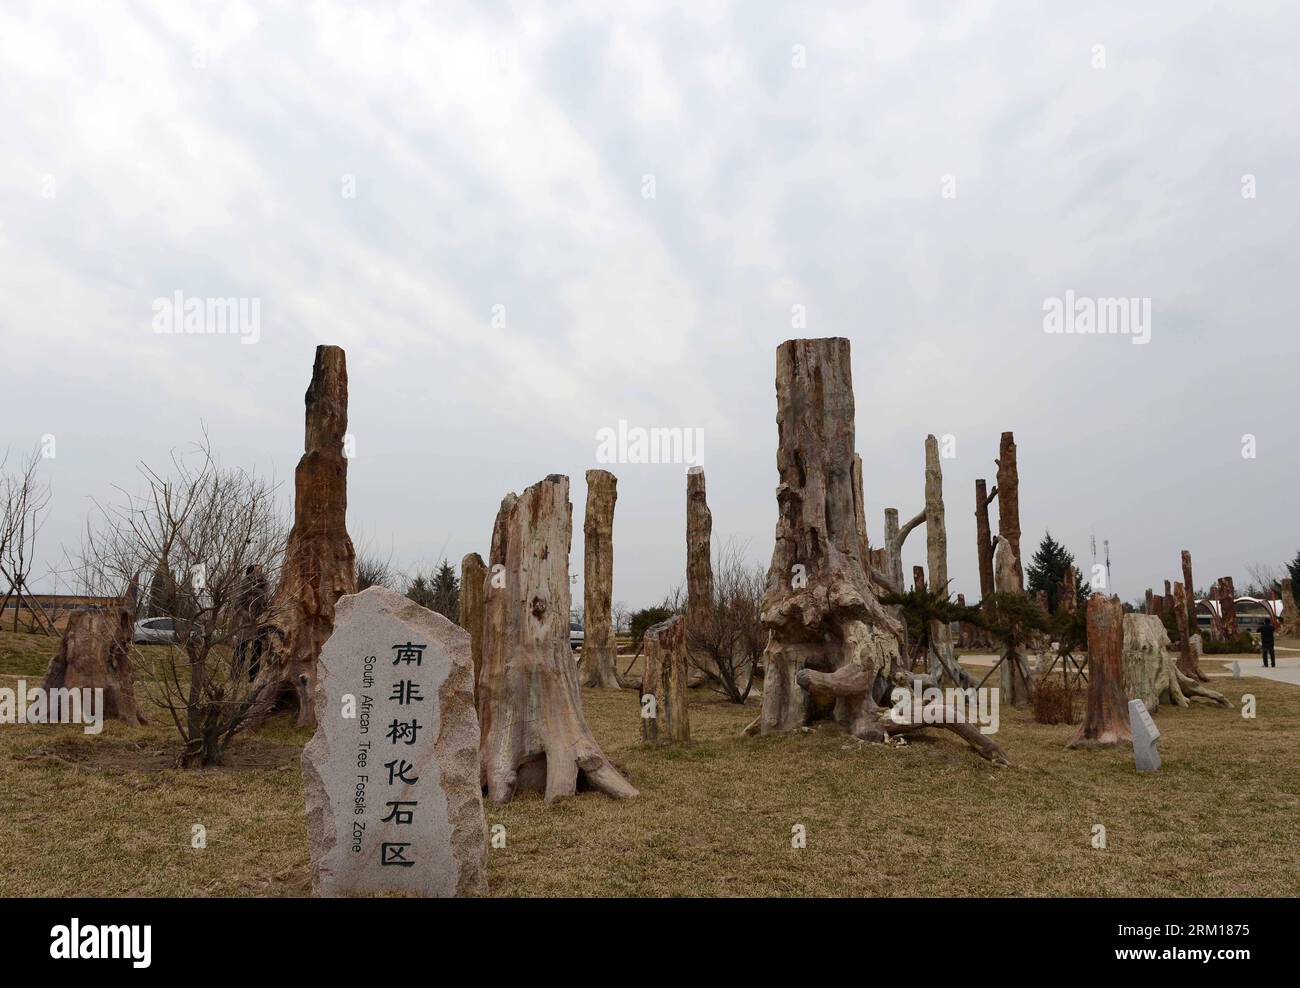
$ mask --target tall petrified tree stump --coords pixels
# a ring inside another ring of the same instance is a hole
[[[1235,638],[1239,632],[1234,583],[1232,577],[1224,576],[1219,581],[1225,638]]]
[[[1188,624],[1191,634],[1196,634],[1198,630],[1198,624],[1195,606],[1195,585],[1193,581],[1191,556],[1189,550],[1181,550],[1181,563],[1184,580],[1183,580],[1186,598],[1186,607]]]
[[[1087,707],[1082,725],[1068,747],[1113,746],[1132,740],[1127,707],[1123,666],[1124,626],[1122,605],[1118,597],[1095,594],[1089,599],[1087,611],[1088,653],[1088,684]]]
[[[932,433],[926,437],[924,483],[926,525],[927,563],[931,588],[948,594],[947,545],[942,473],[937,438]],[[932,640],[946,663],[951,664],[955,661],[949,625],[943,621],[935,621],[931,630]],[[937,675],[940,668],[932,666],[931,673]]]
[[[885,508],[885,534],[886,570],[893,590],[899,593],[905,592],[902,549],[908,536],[916,527],[925,523],[926,517],[924,508],[914,516],[905,524],[900,527],[898,508]]]
[[[863,466],[861,456],[855,452],[853,459],[851,477],[854,496],[855,522],[860,545],[859,550],[861,558],[868,562],[868,576],[872,574],[871,555],[865,509],[865,497],[863,475]]]
[[[994,544],[991,533],[988,508],[993,497],[997,496],[997,487],[991,493],[987,492],[985,479],[977,479],[975,483],[976,487],[976,508],[975,513],[978,563],[981,597],[985,597],[994,592],[994,570],[993,566]]]
[[[997,491],[999,511],[999,535],[1009,542],[1014,558],[1015,571],[1017,579],[1017,590],[1023,591],[1024,587],[1021,547],[1021,532],[1019,511],[1017,450],[1012,432],[1002,432],[997,465]]]
[[[585,686],[617,689],[621,686],[616,667],[616,642],[612,621],[612,595],[613,561],[612,531],[617,492],[617,478],[606,470],[587,470],[587,495],[584,528],[584,637],[582,647],[582,664]]]
[[[641,692],[642,737],[648,743],[689,741],[689,717],[687,701],[687,649],[685,623],[681,616],[675,616],[648,629],[644,639],[645,656]]]
[[[470,634],[475,694],[477,698],[478,681],[482,666],[483,620],[486,590],[487,568],[481,556],[476,552],[465,555],[461,562],[461,580],[458,604],[458,624]]]
[[[707,502],[706,479],[703,467],[697,465],[690,468],[687,475],[687,572],[686,635],[693,683],[697,684],[707,678],[717,678],[717,669],[711,659],[699,650],[688,648],[691,634],[699,634],[707,623],[713,600],[713,577],[711,557],[711,539],[712,517]]]
[[[133,623],[130,611],[120,608],[98,611],[78,611],[71,614],[57,651],[51,660],[41,686],[45,691],[61,689],[76,690],[103,688],[103,714],[104,719],[116,717],[135,727],[147,722],[135,699],[130,651]],[[53,720],[60,718],[57,701],[51,700],[50,713]]]
[[[489,586],[484,613],[483,664],[480,676],[478,705],[481,733],[481,776],[490,800],[503,804],[525,789],[543,791],[548,802],[577,793],[580,783],[615,797],[630,797],[638,794],[605,757],[586,723],[568,633],[570,602],[568,566],[572,519],[568,477],[552,474],[519,495],[506,495],[494,525],[490,570],[500,564],[503,587]]]
[[[317,346],[311,382],[305,396],[306,414],[304,453],[296,467],[294,521],[287,542],[281,579],[269,611],[281,643],[272,647],[272,662],[263,661],[258,679],[259,689],[256,707],[263,713],[283,694],[293,693],[297,699],[299,727],[314,724],[313,694],[317,659],[334,626],[335,603],[342,595],[356,593],[355,550],[346,529],[348,463],[342,451],[347,425],[348,382],[345,353],[339,346]]]
[[[767,650],[761,727],[764,734],[795,729],[830,711],[815,709],[795,678],[805,668],[831,673],[842,668],[861,670],[869,680],[889,671],[897,656],[901,626],[881,606],[872,592],[857,536],[851,466],[855,454],[854,413],[849,341],[840,338],[786,341],[777,349],[778,519],[761,618],[772,634]]]
[[[931,726],[954,730],[988,758],[1005,762],[1000,749],[967,723],[895,724],[882,704],[896,682],[911,682],[900,661],[901,624],[877,601],[870,581],[855,518],[854,463],[854,408],[849,341],[838,338],[789,340],[777,349],[778,518],[761,617],[771,636],[767,649],[762,712],[756,728],[766,734],[793,730],[820,718],[833,718],[860,739],[874,740]]]
[[[1058,594],[1058,609],[1068,613],[1075,613],[1077,609],[1078,590],[1077,585],[1077,572],[1075,566],[1071,565],[1066,568],[1059,585]]]
[[[1015,706],[1028,704],[1032,699],[1033,681],[1026,656],[1021,653],[1018,647],[1013,647],[1001,656],[999,667],[1001,698]],[[996,546],[994,560],[994,588],[997,593],[1023,593],[1019,561],[1009,541],[1000,534],[996,538]]]

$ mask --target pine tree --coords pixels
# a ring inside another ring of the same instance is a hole
[[[450,564],[444,558],[436,570],[429,576],[418,572],[408,583],[405,595],[421,606],[446,616],[454,622],[458,620],[459,610],[459,579]]]
[[[458,620],[459,602],[459,580],[450,564],[444,558],[435,574],[430,587],[432,600],[430,608],[454,621]]]
[[[1049,613],[1057,612],[1060,586],[1068,569],[1074,566],[1074,557],[1064,546],[1054,540],[1048,530],[1026,571],[1028,591],[1031,595],[1041,590],[1046,592]],[[1082,575],[1076,570],[1076,585],[1082,588],[1086,585],[1082,579]],[[1080,596],[1086,600],[1086,592]]]
[[[1291,562],[1287,564],[1288,575],[1292,583],[1293,592],[1300,593],[1300,552],[1297,552],[1296,556]]]

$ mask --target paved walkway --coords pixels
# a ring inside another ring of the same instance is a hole
[[[1206,658],[1225,661],[1230,667],[1232,661],[1238,661],[1243,677],[1255,677],[1300,686],[1300,658],[1278,654],[1276,667],[1264,668],[1259,654],[1248,656],[1202,656]],[[1231,671],[1219,673],[1206,673],[1211,678],[1232,678]],[[1278,648],[1278,653],[1295,650]]]
[[[1206,673],[1209,678],[1233,678],[1230,669],[1232,661],[1239,662],[1243,678],[1254,677],[1300,686],[1300,649],[1277,647],[1277,667],[1264,668],[1259,653],[1247,655],[1203,655],[1202,659],[1208,661],[1222,661],[1228,664],[1229,671]],[[986,654],[965,654],[960,657],[963,664],[988,668],[996,662],[997,656]],[[1079,655],[1080,662],[1086,662],[1086,655]],[[1031,664],[1035,659],[1030,655]]]

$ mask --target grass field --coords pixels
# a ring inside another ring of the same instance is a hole
[[[999,738],[1013,765],[993,767],[944,731],[900,747],[857,743],[829,725],[791,736],[747,739],[739,731],[756,713],[698,691],[691,706],[692,744],[676,749],[645,749],[640,743],[635,693],[584,690],[585,709],[598,742],[641,791],[639,799],[620,803],[592,793],[549,807],[534,796],[487,810],[488,822],[506,825],[507,847],[489,851],[489,889],[501,896],[825,895],[902,896],[1120,895],[1227,896],[1296,895],[1300,888],[1300,772],[1300,688],[1258,679],[1213,681],[1237,705],[1245,692],[1257,697],[1257,718],[1197,702],[1188,710],[1160,707],[1162,769],[1154,775],[1135,774],[1131,751],[1067,751],[1073,727],[1035,725],[1027,711],[1002,708]],[[0,725],[0,895],[286,896],[308,892],[308,856],[298,751],[308,737],[283,716],[232,749],[231,766],[203,772],[170,768],[177,741],[166,715],[150,709],[152,724],[135,730],[111,721],[99,737],[86,737],[79,726]],[[0,687],[38,686],[54,646],[53,639],[0,632]],[[207,848],[191,848],[192,826],[206,828]],[[806,828],[807,847],[791,848],[794,825]],[[1106,849],[1091,846],[1096,824],[1106,827]]]

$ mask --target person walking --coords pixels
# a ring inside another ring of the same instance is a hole
[[[1274,628],[1271,620],[1266,620],[1260,629],[1261,649],[1264,667],[1276,667],[1276,661],[1274,639]]]

